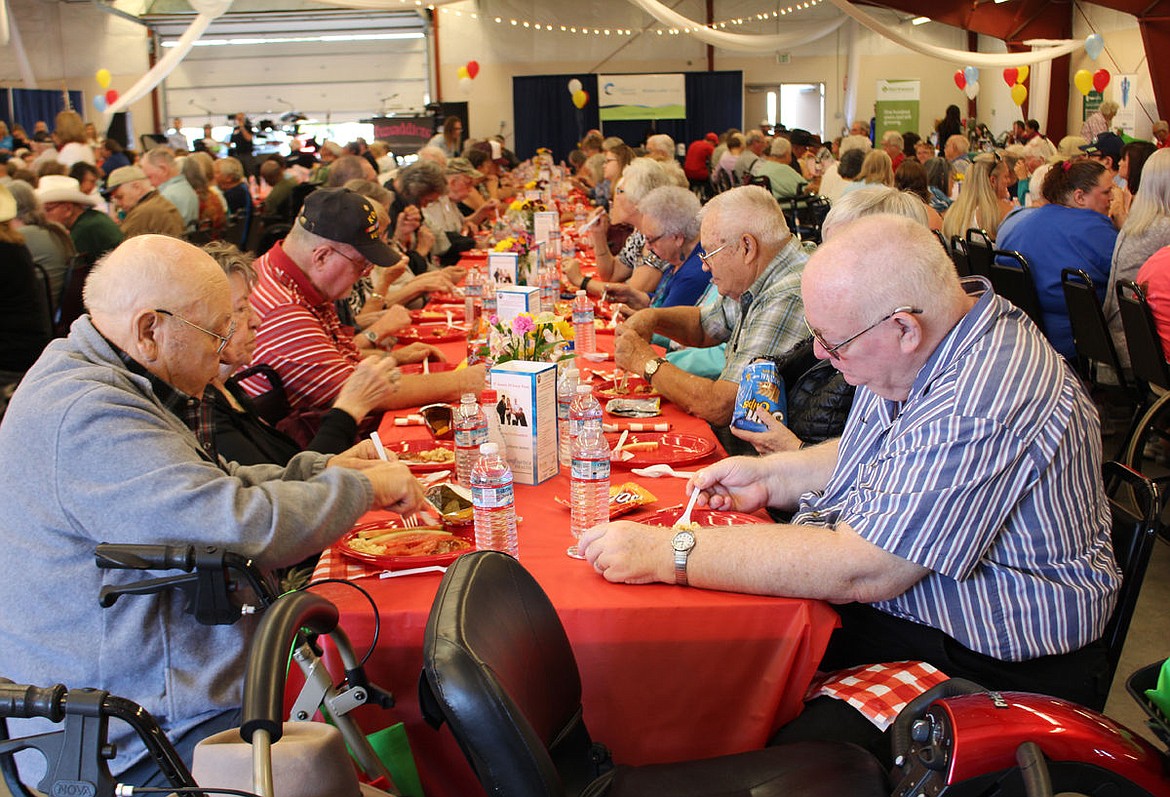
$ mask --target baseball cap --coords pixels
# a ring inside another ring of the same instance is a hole
[[[502,148],[501,144],[497,141],[493,140],[481,141],[475,144],[475,148],[483,152],[489,156],[491,160],[501,164],[507,164],[507,159],[503,157]]]
[[[307,231],[332,241],[352,246],[368,260],[378,266],[393,266],[398,260],[389,246],[380,239],[378,229],[378,215],[369,199],[345,188],[320,188],[307,195],[298,217],[298,223]]]
[[[1112,156],[1115,164],[1119,161],[1124,143],[1120,136],[1108,132],[1099,134],[1091,143],[1079,147],[1086,155],[1101,155]]]
[[[713,132],[708,132],[705,136],[706,140],[711,143],[716,144],[718,143],[718,136]]]
[[[106,180],[106,193],[112,193],[117,187],[130,182],[147,179],[145,174],[142,169],[136,166],[131,165],[120,167],[113,171]]]
[[[463,175],[477,179],[485,176],[479,170],[475,169],[467,159],[459,157],[448,159],[445,172],[446,176],[459,175]]]

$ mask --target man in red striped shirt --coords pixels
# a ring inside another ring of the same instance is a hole
[[[290,234],[253,263],[259,277],[249,300],[260,321],[253,364],[269,364],[280,376],[293,411],[329,407],[361,358],[350,327],[342,325],[332,302],[349,294],[355,282],[376,265],[391,266],[399,259],[379,236],[377,215],[370,200],[344,188],[319,189],[308,196]],[[457,371],[403,376],[382,410],[407,407],[438,401],[454,401],[465,392],[480,392],[487,371],[483,365]],[[263,376],[243,381],[243,388],[254,396],[269,388]]]

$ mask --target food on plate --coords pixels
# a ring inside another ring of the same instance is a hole
[[[453,450],[442,447],[427,449],[429,450],[407,452],[400,456],[400,461],[407,463],[420,464],[447,464],[455,462],[455,454]]]
[[[681,530],[695,531],[701,528],[699,523],[691,521],[687,523],[680,523],[676,522],[671,528]]]
[[[622,446],[622,450],[631,452],[642,451],[656,451],[659,447],[660,443],[657,441],[640,441],[636,442],[628,442]]]
[[[360,553],[382,556],[431,556],[458,552],[469,550],[472,546],[470,542],[442,529],[428,528],[412,528],[408,529],[388,528],[362,530],[347,542],[351,549]]]

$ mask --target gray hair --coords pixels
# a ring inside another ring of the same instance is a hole
[[[200,162],[192,158],[188,157],[183,159],[181,173],[188,183],[197,194],[203,193],[209,190],[209,185],[203,167]]]
[[[652,189],[639,204],[639,209],[644,219],[648,217],[655,221],[661,235],[682,235],[686,241],[696,240],[699,234],[699,214],[701,207],[699,200],[689,189],[671,185]]]
[[[226,157],[215,161],[215,169],[222,174],[237,180],[242,180],[243,176],[243,168],[241,162],[237,159],[233,157]]]
[[[1119,105],[1116,101],[1110,100],[1106,100],[1099,105],[1099,110],[1103,116],[1111,118],[1116,115],[1119,109]]]
[[[744,234],[753,235],[763,249],[779,249],[785,242],[790,234],[780,207],[769,191],[759,186],[740,186],[720,193],[710,200],[699,212],[700,225],[709,215],[716,215],[723,240],[730,240]]]
[[[368,198],[388,209],[393,200],[392,194],[389,190],[373,181],[361,179],[354,179],[347,182],[343,187],[360,195]]]
[[[791,140],[778,135],[771,143],[770,151],[770,155],[774,157],[786,157],[791,153],[792,149]]]
[[[833,205],[822,224],[822,239],[827,240],[831,238],[835,230],[848,223],[864,216],[882,214],[906,217],[929,228],[929,221],[925,205],[921,199],[913,194],[885,186],[873,186],[850,192],[842,196]]]
[[[142,156],[143,161],[154,166],[165,167],[169,170],[174,170],[176,159],[174,153],[169,147],[163,146],[157,146],[145,152]]]
[[[1159,219],[1170,218],[1170,149],[1159,149],[1146,160],[1141,171],[1140,187],[1133,200],[1130,211],[1122,229],[1127,235],[1136,236],[1143,234]],[[15,186],[9,185],[10,190]]]
[[[882,144],[891,144],[900,150],[904,148],[904,138],[898,131],[891,130],[884,133],[882,139]]]
[[[642,199],[651,191],[662,186],[671,185],[672,181],[669,175],[660,163],[649,158],[637,158],[623,171],[620,183],[627,200],[637,207]]]
[[[669,157],[673,157],[675,150],[675,143],[669,135],[663,134],[656,134],[647,138],[646,143],[646,149],[651,152],[657,152]]]
[[[442,195],[447,192],[447,182],[444,169],[434,162],[422,160],[418,161],[402,170],[398,174],[395,183],[399,195],[406,204],[415,204],[422,197],[428,194],[435,193]]]
[[[752,129],[747,132],[745,138],[745,145],[750,146],[765,141],[767,137],[764,134],[760,129]]]
[[[251,253],[241,251],[236,245],[223,241],[212,241],[201,248],[217,262],[229,278],[234,274],[238,274],[242,276],[250,289],[255,283],[258,275],[252,265],[254,257]]]
[[[843,138],[839,146],[839,156],[842,156],[849,151],[854,150],[860,150],[863,154],[872,149],[872,143],[868,137],[863,135],[850,135]]]

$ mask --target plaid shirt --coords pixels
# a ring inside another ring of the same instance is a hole
[[[723,296],[715,303],[702,307],[700,318],[703,330],[711,337],[727,343],[726,362],[719,379],[737,383],[744,367],[754,359],[763,356],[782,356],[809,336],[803,318],[803,302],[800,292],[801,273],[808,258],[793,235],[763,272],[738,300]]]

